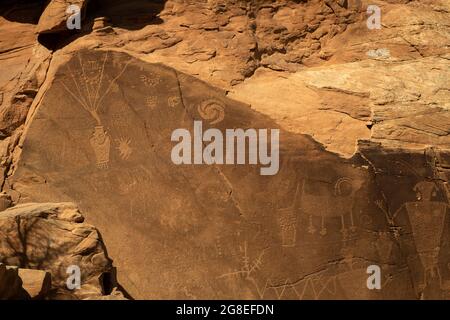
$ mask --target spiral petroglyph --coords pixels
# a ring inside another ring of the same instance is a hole
[[[202,102],[198,107],[198,111],[200,115],[203,119],[208,120],[211,124],[215,124],[219,123],[224,119],[225,115],[225,105],[220,101],[216,99],[209,99],[207,100]]]

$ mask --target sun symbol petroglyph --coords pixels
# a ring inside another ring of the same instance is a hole
[[[278,218],[278,222],[281,230],[282,246],[287,247],[295,247],[296,243],[297,223],[297,210],[296,206],[299,193],[300,184],[297,184],[296,191],[291,205],[285,208],[278,208],[277,210]]]
[[[203,101],[198,107],[198,111],[201,117],[206,120],[210,121],[210,125],[219,123],[224,119],[225,115],[225,104],[220,101],[217,99],[214,98]]]
[[[133,151],[133,150],[131,147],[131,139],[129,138],[121,138],[116,140],[118,144],[117,147],[116,147],[119,152],[120,156],[123,160],[128,160],[131,155]]]

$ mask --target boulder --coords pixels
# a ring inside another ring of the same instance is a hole
[[[22,277],[23,286],[32,298],[42,298],[49,290],[51,274],[51,289],[66,291],[73,288],[67,288],[67,282],[70,275],[70,267],[78,267],[81,275],[80,283],[81,287],[86,284],[97,288],[99,292],[105,292],[101,278],[106,274],[112,274],[112,260],[108,258],[102,239],[96,228],[83,222],[84,218],[79,211],[77,206],[72,203],[26,203],[4,210],[0,216],[0,255],[3,263],[20,267],[19,276]],[[111,287],[115,286],[114,279],[110,279]],[[77,296],[77,289],[72,293]]]

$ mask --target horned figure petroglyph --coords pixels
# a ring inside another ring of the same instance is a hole
[[[416,247],[422,264],[424,268],[424,286],[426,286],[428,273],[433,279],[436,275],[441,282],[441,277],[438,265],[438,257],[440,250],[440,241],[443,233],[445,216],[447,208],[446,202],[431,201],[432,195],[437,189],[436,185],[432,182],[420,182],[413,188],[416,192],[418,201],[405,203],[405,205],[411,225]]]
[[[399,228],[394,226],[396,218],[401,211],[405,209],[408,217],[417,252],[424,271],[424,276],[423,283],[418,287],[423,290],[428,284],[428,280],[437,278],[442,287],[442,279],[438,264],[438,260],[448,204],[443,201],[433,201],[432,199],[438,190],[437,185],[432,181],[421,181],[414,186],[413,190],[416,194],[417,201],[405,202],[392,216],[389,212],[383,205],[383,201],[377,201],[376,204],[385,214],[391,226],[395,228],[397,238],[400,236],[398,232]]]

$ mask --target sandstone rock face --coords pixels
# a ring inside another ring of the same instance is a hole
[[[249,104],[258,111],[268,115],[291,132],[309,134],[331,151],[349,158],[356,152],[357,139],[373,139],[388,146],[422,148],[428,145],[448,146],[449,57],[450,33],[448,16],[450,11],[448,1],[342,1],[328,0],[280,1],[209,1],[202,3],[195,1],[166,1],[156,19],[147,18],[147,25],[122,16],[127,13],[134,17],[136,8],[140,7],[144,13],[159,7],[138,0],[126,5],[116,5],[114,1],[99,1],[98,15],[110,17],[118,27],[108,33],[92,33],[75,42],[75,46],[87,41],[92,47],[119,48],[133,53],[150,62],[160,62],[228,90],[231,97]],[[378,5],[381,11],[382,29],[368,30],[366,11],[369,5]]]
[[[119,281],[134,298],[311,299],[450,299],[450,260],[448,210],[450,199],[450,120],[449,116],[450,80],[449,20],[450,4],[443,0],[406,1],[322,0],[294,1],[212,1],[170,0],[166,1],[114,0],[80,1],[81,8],[88,8],[81,32],[65,37],[65,0],[48,3],[0,7],[0,28],[8,31],[0,35],[0,64],[6,72],[0,75],[0,144],[4,208],[16,203],[41,202],[33,205],[20,205],[0,213],[0,233],[20,247],[21,228],[36,220],[29,266],[23,263],[24,254],[13,254],[5,240],[0,246],[0,255],[8,264],[50,270],[56,287],[64,284],[64,267],[75,260],[87,270],[87,279],[78,293],[58,292],[55,298],[108,299],[124,298],[119,291],[103,290],[98,275],[114,272],[93,226],[81,235],[72,235],[82,223],[75,205],[58,205],[60,201],[75,202],[101,233],[118,269]],[[262,176],[257,165],[175,165],[171,158],[173,130],[186,129],[194,136],[195,121],[202,121],[203,130],[216,129],[223,134],[232,128],[280,129],[280,168],[275,176]],[[367,267],[375,265],[382,269],[382,290],[367,289]],[[376,5],[381,11],[381,29],[368,29],[367,6]],[[58,253],[45,255],[39,229],[44,231]],[[48,41],[36,40],[35,32],[57,36]]]
[[[446,173],[448,152],[428,149],[426,153],[385,149],[371,142],[361,144],[359,153],[348,160],[326,151],[309,137],[282,130],[273,120],[241,103],[227,98],[224,93],[198,80],[161,65],[148,64],[125,54],[109,51],[79,51],[58,69],[27,130],[16,172],[10,181],[12,188],[21,194],[23,201],[52,201],[59,199],[81,202],[88,219],[100,228],[120,271],[119,280],[135,298],[288,298],[297,299],[368,298],[413,298],[421,295],[447,297],[449,292],[447,263],[449,250],[441,245],[450,230],[445,222],[448,187],[440,181]],[[171,159],[171,133],[178,128],[186,128],[194,136],[194,121],[202,121],[204,129],[215,128],[224,133],[227,128],[280,128],[280,170],[276,176],[261,176],[258,166],[226,165],[204,166],[175,165]],[[366,285],[367,269],[371,264],[383,267],[383,291],[369,291]]]
[[[1,237],[0,254],[3,263],[16,266],[21,268],[46,270],[50,272],[53,289],[57,291],[68,291],[66,284],[69,276],[67,271],[70,266],[77,266],[81,271],[81,288],[85,284],[96,287],[100,295],[105,294],[101,277],[110,276],[112,272],[112,262],[108,257],[98,232],[95,228],[83,222],[84,218],[73,203],[30,203],[16,206],[0,213],[0,233]],[[39,298],[49,291],[49,276],[46,272],[34,270],[20,270],[19,275],[22,279],[24,288],[32,298]],[[78,292],[76,289],[73,293],[77,297]]]
[[[7,0],[0,5],[0,51],[1,70],[0,77],[0,159],[1,166],[0,171],[0,185],[4,185],[4,177],[8,174],[10,166],[15,155],[14,149],[18,142],[27,115],[40,87],[45,79],[51,55],[50,51],[36,42],[35,27],[40,15],[42,4],[35,2],[17,4]]]

